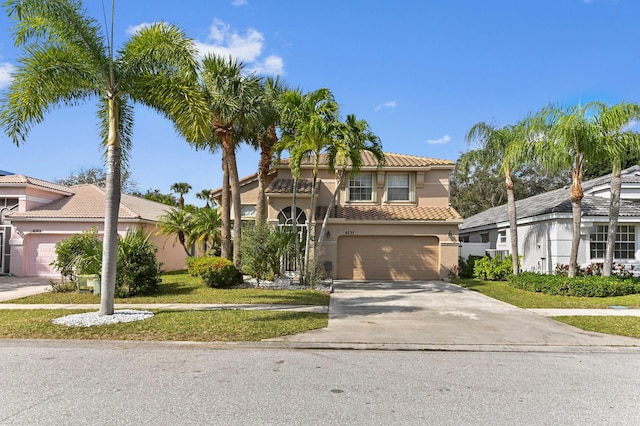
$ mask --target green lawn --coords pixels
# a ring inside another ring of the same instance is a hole
[[[555,296],[531,292],[511,287],[507,282],[501,281],[496,282],[471,279],[457,279],[455,283],[493,298],[523,308],[585,308],[604,309],[613,306],[625,306],[629,308],[640,308],[640,294],[600,298],[561,296]],[[566,316],[552,318],[584,330],[609,334],[633,337],[640,337],[640,317],[619,317]]]
[[[210,311],[184,311],[152,310],[157,314],[152,318],[137,322],[88,327],[69,327],[50,323],[53,318],[86,311],[62,310],[0,310],[0,338],[51,339],[153,340],[162,341],[256,341],[326,327],[328,322],[328,314],[281,311],[246,311],[232,310]],[[222,289],[212,289],[185,273],[164,274],[163,281],[153,295],[119,299],[115,303],[187,303],[234,304],[284,304],[325,306],[329,304],[329,293],[312,290]],[[100,297],[89,293],[73,293],[45,293],[9,301],[3,303],[42,304],[60,303],[65,304],[100,304]]]
[[[165,274],[162,282],[155,293],[151,295],[127,298],[116,298],[114,303],[199,303],[222,304],[284,304],[307,305],[329,305],[329,295],[324,292],[313,290],[283,290],[253,289],[213,289],[206,286],[197,278],[192,277],[185,273]],[[64,304],[100,304],[100,296],[95,296],[90,293],[49,293],[49,292],[14,300],[7,301],[2,303],[43,304],[59,303]]]
[[[156,315],[152,318],[141,321],[89,327],[71,327],[53,324],[51,320],[58,317],[87,311],[69,310],[9,310],[0,312],[0,338],[37,339],[82,339],[115,340],[194,341],[256,341],[326,327],[328,320],[327,314],[268,311],[153,311]]]

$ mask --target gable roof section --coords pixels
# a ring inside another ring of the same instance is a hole
[[[88,184],[70,187],[75,193],[71,196],[60,199],[26,212],[18,212],[7,215],[11,220],[30,219],[44,219],[48,220],[55,219],[104,219],[105,213],[105,190],[95,185]],[[119,219],[138,219],[152,221],[156,221],[157,217],[168,211],[170,207],[163,204],[122,193],[119,214]]]
[[[68,194],[74,194],[73,190],[69,187],[63,185],[57,184],[43,180],[34,178],[19,174],[8,174],[10,175],[0,176],[0,186],[4,185],[19,186],[25,186],[30,185],[38,187]]]
[[[516,210],[518,219],[521,219],[553,213],[572,213],[572,208],[570,197],[570,185],[561,188],[520,200],[516,201]],[[465,230],[492,225],[508,221],[507,205],[505,204],[487,210],[465,219],[459,230]],[[585,195],[582,201],[582,210],[583,216],[608,216],[610,202],[608,198]],[[620,207],[620,217],[627,217],[640,216],[640,203],[628,200],[621,200]],[[583,190],[586,194],[593,188],[608,184],[610,180],[611,174],[583,182]],[[639,181],[636,172],[640,172],[640,166],[634,166],[623,171],[622,183],[635,183]]]
[[[292,194],[293,192],[294,180],[291,178],[275,178],[271,183],[266,190],[266,193],[277,194]],[[311,194],[313,184],[312,180],[308,179],[299,179],[297,183],[297,194]]]
[[[334,206],[329,217],[332,219],[343,219],[347,221],[462,221],[461,216],[452,207],[414,206],[348,206]],[[317,208],[317,217],[323,218],[328,207],[322,206]]]
[[[454,164],[452,160],[445,160],[427,157],[392,153],[384,153],[385,159],[385,164],[382,168],[419,168],[437,166],[448,166],[452,168]],[[361,152],[362,164],[362,168],[366,169],[371,168],[377,168],[378,164],[374,156],[368,151]],[[313,166],[313,158],[304,157],[301,163],[302,166]],[[320,165],[326,167],[327,163],[327,154],[320,154]],[[289,158],[280,160],[279,165],[289,165]]]

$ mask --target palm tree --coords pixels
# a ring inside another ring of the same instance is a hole
[[[74,105],[91,98],[98,100],[102,141],[106,149],[107,177],[106,183],[102,287],[100,314],[113,314],[116,273],[118,212],[120,204],[121,184],[121,164],[130,148],[133,122],[133,103],[139,103],[148,106],[174,121],[177,127],[187,127],[200,121],[205,104],[199,101],[194,44],[176,27],[163,23],[156,23],[135,33],[114,56],[113,33],[114,0],[111,7],[112,28],[102,28],[95,19],[88,17],[80,2],[73,0],[9,0],[4,3],[7,13],[14,22],[14,38],[17,46],[22,47],[22,54],[12,82],[2,100],[0,122],[6,134],[18,145],[25,141],[32,126],[41,122],[48,111],[61,105]]]
[[[209,203],[211,200],[211,190],[207,189],[204,189],[195,195],[198,199],[205,200],[206,204],[204,208],[208,209],[210,208],[210,204]]]
[[[320,156],[338,135],[339,126],[337,117],[338,105],[329,89],[323,88],[303,95],[296,91],[286,92],[283,98],[283,121],[291,131],[284,134],[283,143],[290,155],[290,165],[294,179],[294,194],[297,183],[297,179],[300,175],[301,166],[304,159],[310,159],[313,163],[312,176],[311,203],[309,217],[307,222],[305,251],[304,256],[304,282],[310,282],[314,265],[310,265],[311,233],[315,218],[317,179],[319,171]]]
[[[221,203],[222,217],[222,242],[221,251],[222,257],[231,258],[231,225],[230,221],[231,205],[233,205],[234,229],[234,240],[233,261],[236,266],[240,267],[241,221],[241,205],[238,174],[235,150],[239,141],[248,139],[246,132],[259,118],[260,105],[262,93],[260,86],[260,79],[254,75],[243,75],[245,64],[231,58],[225,58],[213,55],[208,55],[203,58],[201,74],[202,87],[210,110],[209,118],[210,122],[209,126],[213,131],[213,139],[198,142],[196,146],[205,147],[213,151],[219,145],[222,150],[223,179]]]
[[[470,163],[476,162],[485,165],[497,164],[498,169],[505,179],[505,185],[507,196],[507,206],[509,221],[513,274],[518,276],[519,268],[519,259],[517,229],[517,215],[512,175],[525,161],[524,153],[526,149],[526,140],[527,120],[514,125],[510,125],[499,128],[493,125],[482,122],[478,123],[471,128],[466,137],[467,141],[477,141],[479,144],[478,148],[470,151],[465,156],[461,157],[462,161]],[[462,169],[468,168],[468,164],[461,164]]]
[[[220,241],[221,215],[217,208],[200,208],[193,214],[191,224],[190,231],[193,241],[199,243],[203,251],[206,252],[209,247],[219,247]]]
[[[167,212],[158,218],[157,226],[159,227],[158,234],[171,235],[175,234],[179,242],[188,256],[191,256],[191,252],[186,245],[191,245],[191,239],[193,224],[193,215],[183,209],[172,208]]]
[[[599,146],[604,156],[610,160],[612,165],[611,182],[611,191],[608,230],[606,250],[602,275],[610,276],[612,271],[615,249],[617,226],[620,208],[621,174],[622,164],[628,154],[636,155],[640,154],[640,135],[628,127],[630,123],[640,119],[640,105],[633,103],[621,103],[609,107],[599,102],[593,102],[593,108],[600,141]]]
[[[539,124],[535,127],[539,127],[536,140],[531,140],[535,155],[545,167],[551,170],[571,170],[572,183],[570,199],[572,204],[573,226],[573,231],[568,274],[570,278],[575,276],[580,238],[581,216],[581,202],[584,196],[582,186],[583,176],[586,163],[598,154],[598,145],[599,141],[595,125],[594,104],[590,103],[585,106],[580,105],[565,107],[548,107],[539,112],[536,118]]]
[[[184,210],[184,194],[188,193],[192,188],[190,184],[183,182],[179,182],[172,185],[171,184],[170,190],[179,194],[179,207]]]
[[[362,166],[362,155],[364,151],[369,152],[373,155],[377,162],[379,167],[384,164],[385,159],[380,140],[370,129],[369,124],[364,120],[358,120],[354,114],[348,114],[345,123],[341,123],[339,136],[332,145],[328,146],[327,157],[329,172],[335,174],[336,180],[335,190],[325,213],[322,224],[315,251],[316,257],[322,246],[329,216],[334,206],[339,192],[348,169],[354,175],[358,174]]]

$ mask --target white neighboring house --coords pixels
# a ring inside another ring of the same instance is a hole
[[[562,188],[517,201],[518,248],[523,270],[544,273],[553,273],[557,264],[569,264],[572,236],[572,209],[570,199],[570,185]],[[610,197],[610,174],[602,177],[583,182],[584,197],[582,201],[582,212],[581,237],[578,255],[578,263],[583,266],[592,263],[603,263],[606,246]],[[485,211],[465,219],[459,230],[460,256],[492,254],[510,254],[511,248],[507,208],[506,204]],[[640,270],[640,166],[634,166],[622,171],[621,200],[615,251],[615,262],[624,264],[631,268]]]

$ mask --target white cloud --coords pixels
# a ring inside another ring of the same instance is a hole
[[[231,5],[238,7],[243,6],[247,4],[247,0],[232,0]]]
[[[389,101],[383,104],[378,104],[380,105],[376,106],[375,111],[378,111],[384,108],[394,109],[397,105],[396,101],[395,100],[393,101]]]
[[[12,64],[4,62],[6,63],[0,63],[0,88],[4,88],[10,85],[13,79],[12,75],[15,70],[15,68]]]
[[[208,36],[206,41],[193,41],[201,56],[208,54],[215,54],[221,56],[230,56],[246,63],[248,68],[259,73],[284,75],[284,67],[282,58],[276,55],[271,55],[263,59],[261,56],[263,52],[265,41],[264,35],[258,31],[252,28],[247,29],[245,33],[241,34],[232,29],[230,25],[218,19],[214,19],[213,23],[210,28]]]
[[[446,144],[450,142],[451,140],[451,136],[447,135],[444,135],[443,137],[436,139],[431,139],[427,140],[427,143],[430,144]]]
[[[144,22],[134,26],[129,26],[125,31],[127,34],[132,35],[136,33],[145,28],[149,27],[154,24],[152,23]]]

